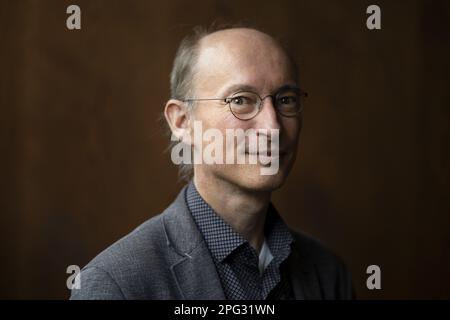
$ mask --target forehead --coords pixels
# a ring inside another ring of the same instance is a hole
[[[200,50],[196,66],[196,71],[195,80],[197,89],[204,91],[211,91],[216,92],[224,87],[231,86],[237,83],[250,85],[261,90],[270,90],[274,87],[283,85],[287,83],[295,83],[295,71],[287,55],[274,39],[267,35],[258,31],[249,29],[234,29],[217,32],[207,36],[200,41]]]

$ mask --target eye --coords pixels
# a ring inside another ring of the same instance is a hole
[[[253,104],[255,103],[255,98],[250,95],[239,95],[241,96],[237,96],[230,98],[230,102],[235,105],[241,105],[239,106]]]
[[[278,103],[284,105],[289,105],[296,104],[297,102],[297,97],[293,96],[284,96],[279,98],[278,99]]]
[[[239,97],[234,97],[231,99],[231,103],[235,104],[240,105],[244,104],[246,102],[246,98],[242,96],[237,96]]]

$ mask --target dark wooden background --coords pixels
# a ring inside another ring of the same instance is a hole
[[[165,150],[167,141],[157,120],[169,93],[168,78],[174,53],[181,38],[197,24],[209,25],[214,20],[247,21],[277,36],[290,45],[300,65],[304,88],[309,94],[297,163],[286,185],[274,195],[274,201],[288,223],[321,239],[346,260],[354,275],[355,284],[359,298],[450,298],[449,113],[450,1],[375,1],[382,9],[382,31],[369,31],[365,26],[367,6],[373,1],[301,0],[263,1],[86,1],[0,0],[0,298],[67,298],[66,267],[72,264],[84,265],[97,253],[148,218],[162,211],[173,199],[182,185],[176,182],[177,172]],[[66,6],[77,3],[82,9],[82,30],[69,32],[66,27]],[[366,267],[371,264],[380,265],[382,272],[382,291],[366,290]]]

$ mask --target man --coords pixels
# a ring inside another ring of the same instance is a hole
[[[200,123],[203,131],[213,129],[225,136],[228,129],[253,130],[257,138],[266,137],[270,151],[260,145],[256,150],[249,147],[249,139],[244,140],[244,150],[225,142],[223,152],[242,151],[248,159],[251,155],[258,157],[256,163],[224,163],[197,160],[192,167],[182,163],[184,174],[192,174],[192,179],[181,191],[176,199],[163,213],[152,218],[94,258],[80,273],[81,288],[72,290],[72,299],[349,299],[353,297],[350,274],[342,261],[312,238],[288,228],[270,201],[271,193],[283,184],[295,160],[299,136],[302,125],[302,99],[304,95],[298,86],[297,72],[294,62],[277,42],[267,34],[251,28],[228,28],[212,32],[198,32],[182,42],[176,56],[171,77],[172,98],[166,104],[164,114],[173,137],[199,154],[206,148],[194,138],[194,122]],[[262,174],[262,168],[266,168],[276,162],[276,170],[269,174]]]

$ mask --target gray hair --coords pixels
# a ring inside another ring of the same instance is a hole
[[[206,30],[200,27],[196,27],[193,34],[186,36],[181,42],[176,53],[170,77],[170,82],[171,98],[174,99],[182,100],[189,96],[193,95],[193,89],[194,71],[198,56],[199,56],[199,47],[200,40],[208,34]]]

